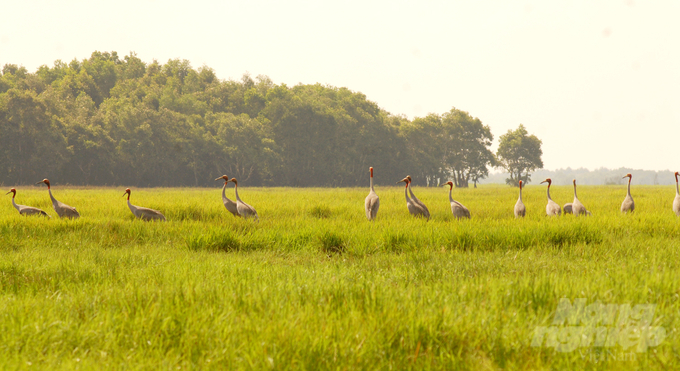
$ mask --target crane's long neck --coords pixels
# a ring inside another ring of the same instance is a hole
[[[632,198],[630,190],[631,188],[631,182],[632,178],[630,176],[629,178],[627,191],[627,195]]]
[[[409,200],[408,191],[409,185],[408,182],[405,186],[405,198],[407,203],[411,202],[410,198]]]
[[[519,197],[518,200],[521,201],[522,201],[522,186],[520,185],[519,193]]]
[[[12,199],[12,203],[15,208],[19,211],[20,211],[20,207],[15,203],[15,199],[14,196],[16,195],[13,195]]]
[[[676,196],[680,196],[680,189],[678,185],[678,177],[676,174]]]
[[[450,186],[449,194],[449,198],[450,202],[454,202],[454,201],[452,197],[452,190],[453,186]]]
[[[128,195],[127,203],[129,208],[133,213],[134,214],[137,209],[137,207],[131,204],[129,198],[130,196]]]
[[[577,199],[576,184],[574,184],[574,197],[575,201]]]
[[[238,186],[235,182],[235,194],[236,200],[240,201],[241,202],[242,202],[238,194]]]
[[[228,199],[225,194],[227,183],[228,182],[225,182],[222,189],[222,196],[223,202],[227,202]]]
[[[53,197],[51,190],[51,189],[48,185],[48,190],[51,200],[54,206],[55,205],[59,202]]]
[[[412,191],[410,181],[407,186],[409,191],[409,193],[412,199],[417,200],[416,196],[414,195]]]
[[[548,184],[547,191],[547,196],[548,200],[552,200],[550,194],[550,184]]]
[[[370,181],[370,190],[373,191],[374,191],[373,181],[373,177],[371,174]]]

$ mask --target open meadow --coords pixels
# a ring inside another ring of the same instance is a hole
[[[52,190],[58,200],[77,208],[82,217],[77,220],[58,220],[45,187],[17,187],[16,203],[43,208],[52,218],[20,216],[11,204],[11,195],[5,195],[0,208],[0,368],[5,369],[347,369],[678,369],[680,363],[680,220],[671,210],[675,189],[670,186],[632,186],[637,211],[629,216],[618,211],[626,192],[625,186],[578,186],[578,196],[594,217],[545,217],[546,187],[532,184],[523,189],[527,217],[518,221],[512,216],[518,189],[492,185],[453,191],[453,197],[469,208],[472,220],[455,220],[451,214],[447,187],[413,187],[415,194],[429,207],[432,217],[429,222],[411,217],[406,210],[403,187],[375,187],[381,204],[376,222],[368,223],[364,211],[365,188],[239,188],[241,198],[258,210],[259,222],[234,218],[223,208],[220,188],[133,189],[131,203],[163,211],[168,222],[135,221],[122,195],[125,188],[68,188],[55,185]],[[587,304],[654,304],[652,326],[664,328],[665,336],[659,344],[625,346],[618,343],[560,351],[546,343],[531,346],[537,326],[551,326],[561,299],[587,298]],[[574,199],[571,186],[552,186],[551,197],[561,205]],[[233,199],[233,185],[226,194]]]

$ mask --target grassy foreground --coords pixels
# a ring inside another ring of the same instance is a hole
[[[242,198],[259,211],[259,224],[229,216],[221,203],[220,189],[133,189],[131,203],[162,210],[169,222],[151,223],[134,220],[122,196],[124,188],[82,189],[52,188],[56,198],[80,210],[81,220],[58,220],[44,188],[18,187],[17,203],[44,208],[53,218],[21,217],[11,205],[11,196],[4,196],[0,210],[0,369],[462,369],[677,369],[680,365],[680,220],[671,211],[674,188],[642,185],[633,189],[637,210],[634,215],[621,215],[618,210],[625,193],[625,187],[579,187],[579,198],[595,217],[545,218],[545,187],[532,185],[525,188],[526,219],[515,220],[512,213],[518,190],[497,186],[454,191],[454,197],[470,209],[473,219],[458,221],[451,218],[447,188],[415,188],[416,195],[429,206],[433,218],[428,222],[412,218],[406,210],[402,188],[375,187],[382,203],[376,223],[366,222],[362,204],[368,189],[240,189]],[[550,326],[561,298],[608,304],[656,304],[653,325],[666,329],[664,342],[641,353],[620,346],[583,348],[563,353],[547,346],[531,347],[536,326]],[[571,187],[553,187],[552,197],[560,204],[572,201]]]

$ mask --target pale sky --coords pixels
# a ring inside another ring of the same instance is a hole
[[[244,73],[268,75],[275,83],[288,85],[321,83],[361,92],[389,112],[413,118],[431,113],[443,113],[455,107],[483,120],[496,138],[522,123],[543,141],[545,169],[571,168],[628,167],[653,170],[680,169],[680,1],[483,1],[233,1],[22,1],[3,1],[0,28],[0,66],[9,63],[23,65],[32,73],[42,64],[52,66],[55,60],[87,59],[93,51],[117,51],[121,57],[133,51],[147,63],[155,59],[164,64],[170,58],[188,59],[195,69],[207,64],[220,78],[239,80]]]

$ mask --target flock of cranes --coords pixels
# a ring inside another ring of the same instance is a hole
[[[550,193],[551,179],[547,178],[540,184],[547,183],[547,195],[546,216],[559,216],[563,213],[568,214],[592,216],[591,212],[587,210],[577,197],[576,186],[576,179],[573,180],[574,194],[573,202],[566,204],[562,207],[551,199]],[[415,217],[421,217],[429,220],[430,214],[425,204],[420,201],[413,193],[410,184],[412,180],[409,175],[396,183],[405,182],[405,195],[408,212]],[[375,220],[379,205],[379,199],[373,187],[373,169],[371,166],[370,171],[370,191],[365,201],[365,205],[366,215],[369,221]],[[445,184],[450,186],[449,193],[449,199],[451,206],[452,213],[455,218],[470,218],[470,211],[459,202],[454,200],[451,195],[454,184],[450,181]],[[630,191],[631,187],[632,175],[629,173],[622,178],[628,178],[628,185],[627,194],[621,206],[621,213],[627,213],[635,211],[635,205]],[[514,208],[514,214],[517,219],[526,216],[526,208],[522,200],[523,181],[519,180],[519,196]],[[680,188],[678,184],[678,179],[680,173],[675,172],[676,184],[676,195],[673,204],[673,210],[676,215],[680,217]]]
[[[238,194],[238,184],[235,178],[230,179],[225,175],[214,180],[224,180],[224,185],[222,189],[222,198],[225,208],[236,217],[253,218],[258,221],[258,215],[255,209],[241,200]],[[160,211],[144,207],[132,205],[130,201],[131,191],[128,187],[122,197],[127,196],[127,203],[130,210],[135,217],[144,220],[155,220],[166,221],[165,217]],[[52,193],[49,179],[45,179],[35,184],[39,184],[43,183],[47,185],[49,194],[55,211],[60,218],[64,218],[75,219],[81,217],[76,209],[55,199]],[[12,188],[7,194],[12,193],[12,203],[21,215],[42,215],[51,218],[46,212],[38,208],[34,207],[16,204],[15,200],[16,194],[16,189]],[[229,182],[233,182],[235,186],[235,202],[226,197],[225,192],[226,187]]]
[[[215,179],[216,181],[223,180],[224,184],[222,188],[222,201],[227,211],[236,217],[259,219],[258,215],[255,209],[241,200],[238,193],[238,183],[236,179],[224,175]],[[551,199],[550,193],[551,179],[547,178],[540,184],[547,183],[547,195],[546,216],[558,216],[563,214],[586,215],[592,215],[580,201],[577,196],[575,179],[573,180],[574,198],[572,203],[567,203],[562,207]],[[408,211],[411,215],[429,220],[430,212],[426,205],[416,197],[411,188],[412,178],[408,175],[397,183],[405,182],[404,194]],[[80,215],[76,209],[55,199],[52,193],[50,182],[47,178],[35,184],[47,184],[48,191],[54,210],[60,218],[79,219]],[[163,214],[158,210],[132,205],[130,201],[131,191],[128,187],[123,196],[127,196],[127,204],[134,216],[143,220],[166,220]],[[373,167],[370,167],[370,191],[365,200],[365,209],[367,220],[372,221],[376,219],[380,203],[379,198],[374,189],[373,182]],[[445,184],[449,186],[449,200],[452,213],[455,218],[470,218],[470,211],[463,205],[452,197],[453,182],[449,181]],[[50,217],[45,211],[35,207],[15,204],[16,189],[12,188],[7,194],[12,193],[12,203],[21,215],[40,215]],[[635,212],[635,205],[631,192],[632,175],[628,173],[622,178],[628,178],[627,194],[621,206],[621,213]],[[524,217],[527,212],[522,200],[523,181],[519,180],[519,196],[514,208],[514,214],[516,218]],[[676,188],[676,195],[671,210],[680,217],[680,192],[679,179],[680,173],[675,172]],[[236,201],[227,198],[225,193],[228,182],[233,182]]]

